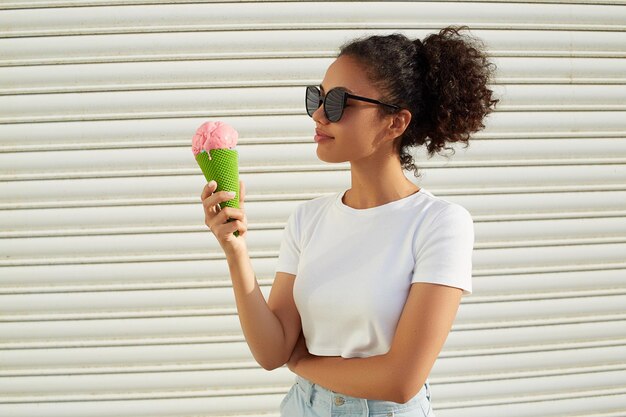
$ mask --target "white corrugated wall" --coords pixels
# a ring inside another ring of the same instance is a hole
[[[320,83],[340,44],[358,35],[399,32],[421,38],[449,24],[468,24],[485,43],[499,70],[493,86],[503,101],[465,151],[461,146],[449,160],[439,156],[427,160],[422,148],[417,154],[424,179],[407,176],[438,195],[467,207],[475,219],[474,294],[463,299],[457,320],[430,378],[437,417],[626,416],[626,9],[624,1],[518,2],[205,2],[114,0],[10,0],[0,3],[0,417],[93,417],[278,415],[278,405],[295,377],[286,367],[268,373],[255,363],[242,336],[224,254],[204,224],[200,195],[205,182],[190,152],[191,135],[204,120],[223,120],[240,130],[240,172],[247,189],[248,244],[257,278],[268,298],[284,223],[297,204],[350,185],[349,164],[330,165],[316,159],[312,122],[304,110],[304,85]]]

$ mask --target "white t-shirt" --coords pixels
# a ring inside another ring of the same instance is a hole
[[[308,352],[318,356],[365,357],[384,354],[388,352],[412,282],[426,282],[440,284],[463,289],[463,295],[472,294],[472,254],[474,239],[473,220],[470,213],[461,205],[444,200],[421,188],[418,192],[399,200],[368,209],[355,209],[344,204],[342,198],[347,189],[335,194],[316,198],[300,204],[290,216],[284,230],[276,270],[296,275],[293,293],[295,303],[300,314]]]

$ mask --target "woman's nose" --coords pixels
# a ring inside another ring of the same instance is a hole
[[[318,108],[313,114],[312,116],[313,120],[319,123],[324,124],[328,124],[329,122],[326,117],[323,107],[322,103]]]

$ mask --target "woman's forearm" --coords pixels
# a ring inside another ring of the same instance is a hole
[[[275,314],[271,311],[260,289],[246,249],[238,252],[232,252],[226,253],[227,260],[230,272],[239,318],[244,336],[254,358],[264,369],[271,370],[284,365],[284,359],[287,354],[284,332],[282,324]]]
[[[294,372],[318,385],[333,391],[354,397],[398,402],[402,401],[402,393],[396,389],[396,379],[394,379],[394,372],[387,355],[380,355],[363,358],[345,358],[338,356],[317,356],[309,354],[300,359],[296,365]]]

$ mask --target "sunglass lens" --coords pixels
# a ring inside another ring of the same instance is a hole
[[[321,103],[320,96],[320,92],[314,87],[307,87],[306,94],[306,109],[309,116],[312,117],[314,112],[320,107]]]
[[[329,91],[325,99],[324,105],[327,117],[331,122],[335,122],[339,121],[342,115],[344,108],[344,95],[343,91],[334,89]]]

